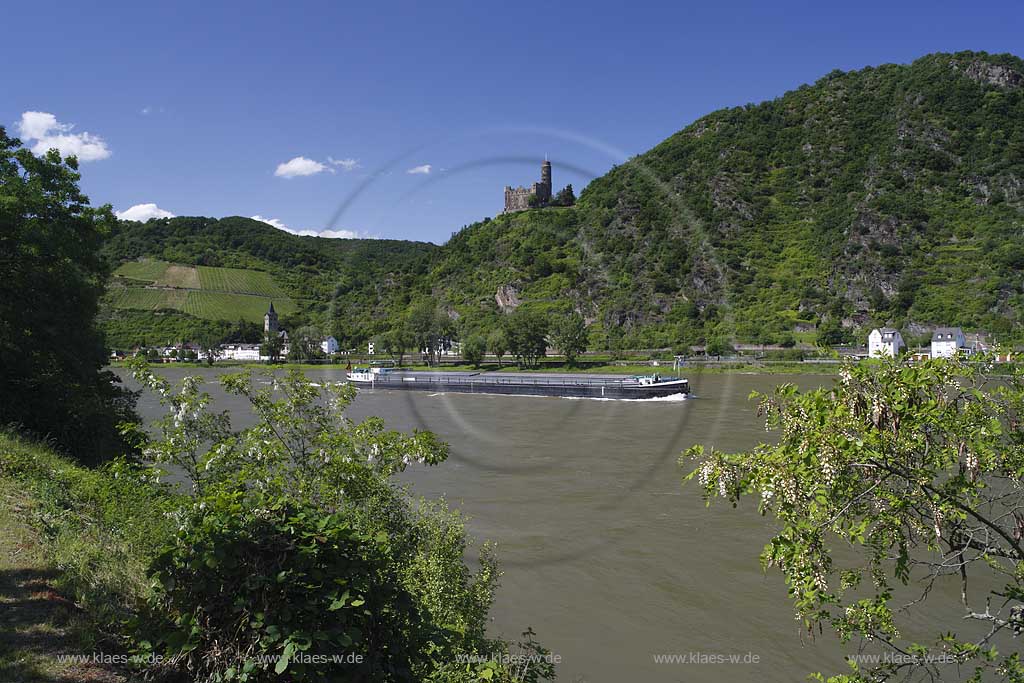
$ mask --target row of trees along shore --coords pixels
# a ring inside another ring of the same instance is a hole
[[[356,391],[351,385],[315,385],[297,372],[222,375],[221,388],[252,406],[250,426],[238,430],[194,376],[173,384],[136,359],[133,375],[167,410],[164,418],[144,429],[132,408],[134,399],[103,366],[105,352],[93,320],[106,272],[97,254],[111,217],[109,206],[93,209],[78,189],[77,163],[53,152],[37,157],[0,131],[0,362],[0,484],[32,500],[17,513],[29,516],[63,582],[104,649],[133,657],[125,666],[148,680],[532,682],[555,677],[553,658],[528,627],[517,642],[488,637],[489,613],[500,573],[493,545],[473,546],[459,515],[440,501],[413,500],[394,478],[409,465],[440,466],[449,448],[429,432],[400,433],[375,416],[356,422],[346,415]],[[698,445],[679,459],[708,501],[722,497],[734,506],[749,500],[777,523],[760,557],[765,569],[782,573],[805,637],[823,637],[827,630],[869,656],[843,674],[811,676],[832,683],[896,680],[1024,680],[1018,637],[1024,632],[1024,374],[1017,365],[996,365],[983,356],[980,361],[936,360],[911,365],[892,358],[847,366],[834,384],[807,392],[785,383],[761,398],[758,410],[772,438],[748,452],[726,453]],[[524,364],[538,359],[548,338],[572,353],[560,336],[585,344],[585,325],[571,315],[556,324],[535,313],[518,310],[505,318],[493,350],[506,349]],[[395,347],[426,346],[444,335],[445,317],[432,305],[412,308]],[[3,659],[14,680],[32,679],[33,656]],[[15,518],[7,498],[0,497],[0,526]],[[955,581],[959,597],[950,600],[933,586]],[[185,486],[169,483],[173,472]]]
[[[574,365],[581,354],[587,350],[588,330],[584,318],[577,312],[552,316],[539,311],[520,308],[502,316],[498,325],[488,332],[474,331],[467,334],[462,342],[462,359],[477,366],[488,352],[500,362],[507,354],[520,366],[533,366],[545,355],[549,344],[563,355],[569,365]],[[388,331],[376,338],[377,348],[390,355],[400,364],[409,349],[425,349],[429,364],[436,364],[441,350],[439,344],[454,337],[456,332],[454,322],[433,300],[428,299],[411,306],[408,313]]]

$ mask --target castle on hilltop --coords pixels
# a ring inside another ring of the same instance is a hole
[[[549,204],[552,198],[552,186],[551,163],[546,159],[541,166],[541,180],[532,184],[530,188],[505,186],[504,191],[505,200],[504,211],[506,213],[524,210]]]

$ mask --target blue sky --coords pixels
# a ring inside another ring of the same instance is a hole
[[[546,154],[553,160],[555,187],[571,182],[578,191],[591,179],[715,109],[770,99],[833,70],[912,60],[933,51],[980,50],[1024,54],[1024,2],[903,2],[531,3],[530,2],[269,3],[13,3],[4,9],[7,65],[0,94],[0,122],[32,147],[55,143],[81,152],[84,188],[94,203],[111,203],[118,212],[149,203],[175,215],[262,216],[290,229],[443,242],[459,227],[501,211],[503,185],[532,183]]]

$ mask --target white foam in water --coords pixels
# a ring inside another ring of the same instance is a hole
[[[638,399],[636,398],[617,398],[595,397],[559,397],[574,400],[613,401],[626,402],[638,402],[642,403],[657,402],[666,402],[673,403],[686,401],[693,397],[686,394],[675,394],[667,396],[655,397]]]
[[[523,394],[506,394],[492,393],[480,391],[465,395],[484,396],[492,396],[534,398],[602,401],[639,402],[643,403],[654,402],[666,402],[673,403],[686,401],[695,397],[685,394],[676,394],[667,396],[638,399],[632,398],[583,397],[573,396],[558,396]],[[452,394],[463,394],[467,392],[431,392],[423,394],[429,397],[446,396]]]

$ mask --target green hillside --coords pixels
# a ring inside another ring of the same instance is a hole
[[[114,346],[129,346],[141,340],[181,341],[204,331],[215,335],[227,328],[209,322],[261,321],[272,299],[285,327],[294,328],[312,321],[347,345],[359,343],[386,325],[386,321],[406,306],[412,293],[424,280],[432,255],[439,249],[433,244],[387,240],[338,240],[295,236],[249,218],[236,217],[223,218],[182,217],[138,223],[123,222],[105,245],[105,255],[115,266],[101,320]],[[116,315],[125,310],[163,310],[161,316]]]
[[[718,336],[765,343],[784,340],[798,330],[829,330],[836,341],[877,323],[892,323],[913,331],[939,324],[992,331],[1007,339],[1024,339],[1024,62],[1012,55],[932,54],[909,65],[888,65],[846,73],[836,72],[769,102],[713,112],[588,185],[574,208],[537,209],[490,219],[464,228],[442,247],[413,242],[300,238],[247,219],[176,218],[124,225],[108,246],[108,255],[120,262],[146,257],[197,265],[203,291],[211,280],[202,267],[230,267],[267,273],[296,304],[296,322],[318,324],[353,345],[382,330],[416,298],[434,295],[465,330],[491,328],[501,312],[519,305],[561,311],[577,308],[591,322],[596,346],[612,335],[632,347],[682,346]],[[154,279],[153,266],[139,265],[120,272],[127,278]]]
[[[295,315],[305,303],[290,297],[268,272],[247,269],[184,265],[151,258],[123,262],[115,269],[104,298],[101,319],[110,343],[119,349],[146,344],[170,344],[211,335],[218,338],[235,337],[237,341],[257,341],[264,314],[272,301],[280,315]]]
[[[297,309],[296,303],[289,299],[201,290],[126,288],[124,289],[112,289],[109,293],[110,304],[115,308],[150,310],[174,309],[202,319],[261,322],[272,300],[277,311],[284,315],[292,315]]]
[[[927,56],[910,65],[888,65],[845,74],[838,72],[769,102],[714,112],[588,185],[570,217],[564,209],[531,211],[470,226],[445,246],[442,262],[432,273],[455,301],[492,310],[497,284],[528,298],[578,308],[604,328],[623,330],[634,346],[668,346],[721,333],[746,341],[775,342],[801,325],[950,324],[1021,336],[1024,195],[1024,65],[1018,57],[963,53]],[[461,267],[462,262],[487,273],[486,282]]]
[[[281,314],[293,314],[298,308],[296,304],[267,272],[234,268],[182,265],[154,259],[124,262],[114,271],[107,295],[107,303],[114,308],[152,310],[175,309],[196,317],[214,320],[244,320],[254,322],[261,321],[272,300]]]

